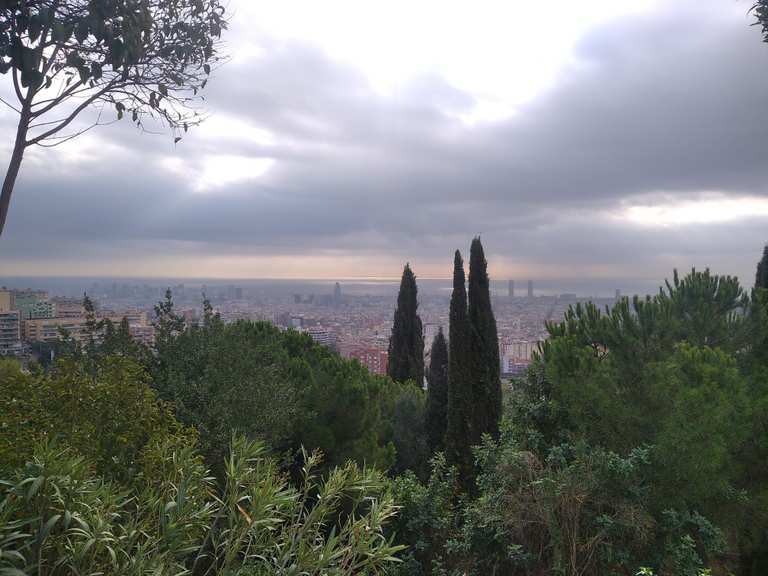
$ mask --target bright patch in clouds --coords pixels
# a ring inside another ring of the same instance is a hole
[[[180,158],[176,157],[163,158],[160,165],[165,169],[184,177],[186,181],[192,182],[195,192],[209,192],[227,185],[258,178],[265,175],[275,163],[274,159],[261,157],[254,158],[242,156],[228,155],[214,155],[205,157],[199,167],[194,167]]]
[[[230,115],[220,114],[214,114],[199,126],[193,136],[203,141],[211,139],[222,140],[232,139],[246,141],[265,146],[274,146],[276,142],[275,136],[269,131],[253,125],[243,120]]]
[[[574,46],[589,29],[618,17],[648,10],[656,4],[656,0],[600,0],[536,2],[512,2],[504,0],[453,1],[435,0],[375,2],[371,0],[282,0],[239,0],[233,7],[235,25],[246,24],[243,28],[232,30],[246,38],[252,37],[254,22],[260,31],[271,37],[302,41],[319,46],[333,58],[352,65],[362,71],[375,89],[385,94],[395,93],[412,79],[425,74],[441,76],[456,88],[472,95],[477,101],[476,110],[460,118],[471,123],[508,117],[520,105],[551,85],[560,69],[571,60]]]
[[[195,188],[201,192],[206,191],[230,184],[263,176],[274,164],[274,160],[270,158],[252,158],[240,156],[219,155],[206,157],[203,162],[203,170]]]
[[[640,204],[628,206],[618,215],[619,219],[643,226],[660,226],[664,227],[675,226],[713,224],[730,222],[754,218],[763,218],[768,217],[768,198],[754,197],[733,197],[720,194],[706,194],[695,200],[676,201],[670,200],[652,204]]]

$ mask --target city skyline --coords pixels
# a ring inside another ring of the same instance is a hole
[[[111,285],[133,288],[151,287],[155,290],[175,289],[179,286],[197,290],[201,298],[207,287],[216,289],[239,286],[267,290],[271,293],[302,294],[324,294],[333,295],[335,283],[341,283],[344,292],[357,296],[391,294],[397,293],[401,278],[357,278],[353,277],[305,278],[215,278],[193,277],[145,277],[117,276],[105,277],[83,276],[41,276],[14,276],[0,277],[0,285],[17,290],[40,288],[59,295],[71,297],[80,296],[84,293],[93,293],[94,287],[107,288]],[[609,298],[619,292],[628,296],[655,294],[665,281],[641,281],[634,279],[606,279],[602,280],[573,278],[569,279],[532,279],[535,296],[577,296],[581,298]],[[514,298],[528,298],[528,279],[491,279],[491,292],[496,297],[509,297],[509,282],[517,283]],[[452,278],[427,278],[417,275],[420,293],[446,295],[451,290]]]

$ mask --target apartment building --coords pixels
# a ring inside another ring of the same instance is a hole
[[[20,316],[18,311],[12,309],[12,292],[4,288],[0,290],[0,355],[9,355],[21,352],[22,347],[21,340]]]

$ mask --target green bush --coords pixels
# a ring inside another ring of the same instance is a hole
[[[336,574],[340,576],[380,572],[385,565],[395,562],[394,556],[400,549],[383,536],[383,528],[396,511],[381,475],[351,463],[331,471],[325,479],[319,479],[316,472],[320,459],[319,453],[306,456],[301,489],[292,487],[261,444],[236,437],[224,466],[225,474],[219,486],[213,481],[194,449],[171,439],[151,444],[143,456],[146,473],[130,489],[100,477],[86,459],[69,450],[42,445],[27,465],[0,482],[0,574],[227,574],[260,575]]]
[[[0,361],[0,469],[9,470],[22,464],[31,457],[35,444],[44,441],[53,440],[87,458],[101,474],[111,478],[126,479],[136,472],[138,455],[151,440],[174,435],[193,437],[194,433],[178,424],[165,404],[157,400],[149,384],[149,377],[142,367],[127,358],[111,357],[103,359],[93,371],[74,359],[59,360],[49,372],[25,373],[17,362]]]
[[[176,322],[167,334],[160,330],[156,353],[150,368],[154,385],[161,397],[171,403],[179,420],[198,429],[203,453],[210,465],[217,466],[225,454],[231,433],[236,430],[252,438],[261,438],[275,450],[297,452],[300,446],[324,451],[327,466],[342,464],[349,459],[387,469],[394,461],[394,447],[385,436],[382,407],[389,394],[390,380],[372,375],[357,362],[344,359],[334,352],[313,342],[309,336],[292,331],[282,332],[269,323],[241,321],[226,325],[209,312],[201,325],[185,326]]]

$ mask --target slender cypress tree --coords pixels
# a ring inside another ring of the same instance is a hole
[[[389,345],[388,366],[388,373],[393,380],[400,382],[412,380],[421,388],[424,383],[424,347],[422,323],[417,311],[417,290],[416,279],[409,265],[406,264],[403,272]]]
[[[430,361],[427,379],[428,383],[428,390],[425,411],[425,419],[426,439],[430,452],[443,451],[445,447],[445,436],[447,424],[448,384],[448,350],[446,340],[441,327],[431,346]]]
[[[473,463],[471,451],[472,398],[472,382],[469,370],[470,323],[468,315],[464,268],[461,253],[457,250],[455,254],[453,284],[453,290],[450,303],[449,350],[447,425],[445,440],[446,456],[450,464],[456,466],[462,488],[469,491],[473,484]]]
[[[757,266],[755,288],[761,288],[768,289],[768,244],[764,248],[762,257]]]
[[[470,255],[468,300],[469,320],[472,327],[471,334],[472,339],[470,349],[471,359],[470,364],[473,377],[473,410],[472,443],[477,445],[480,441],[483,433],[490,433],[494,438],[498,438],[502,407],[499,348],[496,323],[491,304],[489,280],[484,252],[480,238],[476,237],[472,241]]]

